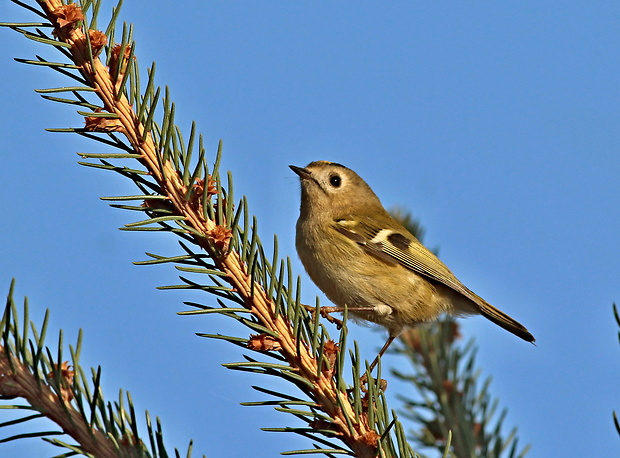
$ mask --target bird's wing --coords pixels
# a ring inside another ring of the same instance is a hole
[[[396,263],[435,282],[438,282],[447,286],[471,300],[477,303],[480,298],[462,284],[446,266],[429,250],[425,247],[411,234],[405,228],[386,229],[372,220],[357,221],[350,219],[337,219],[333,225],[336,230],[357,244],[370,254],[390,263]]]
[[[459,293],[477,305],[481,314],[490,320],[512,333],[529,342],[534,342],[535,338],[524,326],[503,312],[497,309],[463,285],[441,261],[429,250],[425,247],[408,231],[403,227],[396,226],[391,229],[382,228],[378,221],[367,218],[361,222],[353,219],[342,218],[334,221],[334,228],[339,232],[360,246],[367,252],[387,262],[400,265],[426,278],[432,282],[438,282]]]

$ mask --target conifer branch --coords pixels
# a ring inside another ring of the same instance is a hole
[[[499,402],[492,399],[489,391],[490,377],[480,383],[480,372],[475,365],[476,349],[472,338],[464,347],[457,343],[460,336],[458,324],[453,318],[445,318],[427,327],[411,329],[404,332],[395,351],[406,356],[412,363],[414,374],[393,370],[395,376],[414,385],[419,398],[400,397],[405,406],[406,416],[420,425],[420,430],[413,433],[413,439],[423,447],[429,447],[444,451],[449,436],[451,443],[451,451],[458,457],[496,457],[523,458],[529,449],[529,445],[519,451],[515,427],[504,437],[503,424],[507,412],[506,408],[495,418]]]
[[[70,86],[40,91],[43,97],[60,103],[80,105],[90,111],[77,111],[85,120],[85,128],[49,129],[58,132],[73,132],[122,151],[118,153],[79,153],[83,158],[100,160],[80,164],[116,172],[132,180],[143,195],[106,198],[120,202],[116,207],[145,213],[147,218],[126,225],[123,229],[137,231],[168,231],[179,237],[184,254],[171,256],[148,255],[153,259],[140,264],[171,262],[193,277],[180,276],[183,284],[164,287],[179,289],[200,289],[218,297],[216,307],[193,303],[185,303],[196,309],[194,313],[221,313],[246,325],[253,332],[248,337],[203,335],[223,339],[279,361],[275,364],[247,357],[245,362],[226,364],[232,369],[278,376],[294,385],[306,396],[307,400],[257,388],[277,398],[277,409],[307,422],[308,428],[284,428],[279,431],[290,431],[312,439],[314,449],[293,451],[288,454],[344,454],[362,457],[415,456],[405,439],[404,429],[386,403],[382,383],[366,373],[367,386],[361,386],[360,377],[364,375],[357,350],[346,352],[346,313],[338,344],[330,338],[317,313],[312,314],[300,304],[300,280],[294,280],[290,260],[279,259],[276,238],[273,256],[267,256],[259,239],[256,218],[250,219],[247,200],[243,197],[235,207],[231,174],[223,187],[219,169],[222,145],[220,141],[213,168],[209,171],[202,136],[198,135],[198,155],[192,155],[197,146],[194,124],[186,143],[174,121],[175,107],[167,88],[163,91],[154,85],[155,65],[149,70],[146,88],[141,90],[131,26],[123,26],[120,43],[113,43],[119,7],[115,8],[105,33],[95,29],[100,0],[85,0],[80,4],[64,4],[59,0],[38,0],[37,4],[53,29],[53,36],[46,35],[37,24],[35,32],[26,31],[30,24],[2,24],[32,39],[58,49],[70,62],[49,62],[41,58],[19,62],[50,68],[79,82],[81,86]],[[345,368],[350,363],[352,370],[352,387],[344,381]],[[137,161],[137,166],[116,165],[106,160]],[[50,92],[71,94],[73,98],[49,96]],[[143,201],[141,205],[126,205],[131,200]],[[243,307],[227,307],[228,300]],[[107,58],[106,65],[100,59],[104,50]]]
[[[24,438],[41,437],[52,444],[68,450],[67,456],[77,454],[108,458],[128,458],[168,456],[163,446],[161,426],[158,418],[156,429],[152,426],[148,412],[146,414],[148,441],[140,438],[136,417],[130,395],[126,393],[128,406],[124,406],[122,390],[119,403],[106,402],[100,389],[101,369],[93,370],[90,382],[79,362],[81,350],[81,332],[76,347],[70,346],[71,362],[63,360],[63,333],[60,331],[58,348],[50,350],[45,344],[49,310],[45,316],[42,326],[38,327],[28,319],[28,302],[24,301],[23,318],[19,316],[13,297],[14,280],[10,289],[0,325],[2,336],[0,347],[0,398],[4,401],[20,398],[26,399],[28,405],[2,404],[0,408],[30,411],[34,414],[3,423],[0,426],[6,428],[36,419],[45,417],[57,424],[62,431],[41,431],[12,436],[1,440],[5,442]],[[77,443],[70,444],[59,438],[67,435]],[[191,456],[191,442],[186,457]],[[175,456],[181,456],[175,448]],[[145,444],[150,443],[150,450]]]

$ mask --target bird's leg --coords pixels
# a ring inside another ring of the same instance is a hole
[[[322,306],[324,307],[319,307],[319,311],[322,317],[327,319],[330,322],[336,324],[337,329],[341,329],[343,323],[342,320],[336,318],[329,315],[332,313],[341,313],[345,311],[345,307],[333,306]],[[346,310],[350,311],[371,312],[375,309],[373,306],[361,306],[359,307],[346,307]],[[317,309],[314,307],[307,305],[303,305],[313,316]]]
[[[387,340],[369,367],[369,372],[372,372],[378,363],[379,360],[387,350],[391,344],[398,335],[398,334],[394,335],[390,335]]]
[[[373,361],[370,365],[367,372],[363,374],[360,378],[360,384],[363,391],[367,390],[364,387],[367,382],[367,373],[371,373],[377,365],[379,360],[382,356],[387,350],[391,344],[399,334],[393,335],[391,333],[386,342],[381,349]],[[387,383],[384,389],[384,392],[387,387]]]
[[[319,307],[319,312],[322,317],[327,319],[331,323],[336,324],[337,329],[341,329],[342,325],[342,320],[333,317],[329,314],[338,311],[339,307],[324,306],[326,307]],[[309,305],[303,305],[303,307],[310,312],[314,318],[317,308]]]

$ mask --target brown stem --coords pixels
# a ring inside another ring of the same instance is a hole
[[[99,457],[119,457],[123,455],[110,439],[101,431],[89,427],[80,413],[70,403],[63,400],[43,381],[35,377],[28,366],[12,358],[12,369],[4,347],[0,347],[0,395],[10,397],[21,397],[26,399],[32,407],[60,426],[64,432],[77,441],[86,452],[94,454]]]
[[[201,237],[193,235],[197,244],[212,256],[213,260],[226,275],[227,280],[243,300],[246,306],[258,319],[262,325],[277,333],[283,354],[294,371],[312,382],[312,395],[323,411],[334,420],[334,427],[340,439],[349,445],[358,457],[374,457],[377,453],[379,435],[368,425],[364,414],[357,419],[346,392],[339,390],[332,371],[324,371],[317,375],[319,363],[306,345],[298,345],[291,323],[281,314],[276,313],[276,306],[259,285],[253,283],[246,266],[234,250],[225,256],[209,242],[208,235],[216,226],[216,222],[205,218],[199,207],[186,200],[187,189],[171,161],[165,161],[161,169],[156,146],[150,134],[142,141],[144,128],[124,95],[118,96],[115,92],[115,85],[108,70],[96,56],[92,67],[82,28],[60,28],[54,11],[63,6],[60,0],[38,0],[55,28],[58,39],[70,44],[74,63],[80,67],[82,74],[89,82],[102,102],[106,111],[117,114],[122,132],[140,156],[140,161],[149,171],[178,213],[185,217],[185,223],[200,233]],[[347,419],[354,426],[349,430]]]

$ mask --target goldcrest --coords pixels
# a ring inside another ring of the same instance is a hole
[[[335,305],[329,311],[344,311],[345,306],[354,317],[382,325],[389,331],[389,338],[370,368],[375,366],[379,358],[404,328],[435,320],[442,314],[458,316],[481,315],[527,342],[534,342],[535,338],[523,325],[491,305],[462,284],[444,264],[386,211],[369,185],[353,171],[340,164],[324,161],[315,161],[305,167],[289,166],[299,176],[301,183],[301,199],[300,214],[296,227],[296,249],[304,267],[311,279]]]

